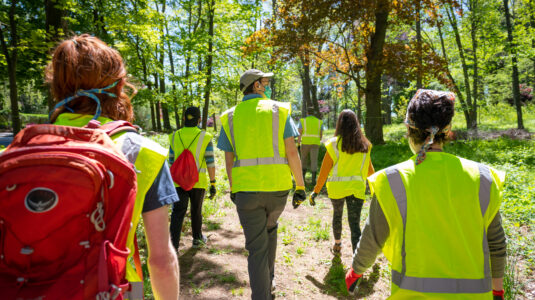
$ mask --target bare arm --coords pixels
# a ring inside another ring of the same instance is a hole
[[[302,173],[302,167],[300,158],[297,149],[294,139],[294,137],[290,137],[285,139],[284,138],[286,156],[288,160],[288,164],[293,174],[297,186],[304,186],[304,183]]]
[[[164,206],[142,214],[147,242],[148,248],[148,265],[154,297],[159,300],[175,300],[179,298],[179,267],[178,260],[170,239],[168,220],[168,206]]]
[[[225,163],[227,174],[229,181],[229,185],[232,189],[232,167],[234,163],[234,153],[232,152],[225,152]]]
[[[317,182],[314,188],[314,193],[319,194],[328,177],[329,174],[333,166],[333,161],[328,152],[327,151],[322,162],[321,168],[319,174]]]
[[[216,180],[215,179],[215,167],[208,167],[207,170],[208,168],[208,173],[210,181]]]
[[[368,175],[366,176],[370,176],[375,173],[375,172],[372,162],[370,161],[369,169],[368,170]]]

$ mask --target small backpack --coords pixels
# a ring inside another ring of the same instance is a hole
[[[200,131],[188,146],[189,147],[184,147],[184,144],[180,136],[180,133],[178,133],[179,138],[183,148],[185,149],[183,151],[171,166],[170,170],[173,181],[186,191],[190,191],[199,180],[199,171],[194,157],[189,148],[201,133]],[[174,140],[175,134],[173,134],[172,141],[172,145],[174,145]]]
[[[126,246],[137,189],[136,174],[132,165],[108,135],[124,131],[137,131],[131,124],[125,121],[111,122],[100,127],[98,121],[91,121],[86,128],[51,125],[36,125],[28,127],[17,134],[12,143],[0,156],[0,289],[3,299],[123,299],[123,293],[130,288],[125,278],[127,258],[130,252]]]

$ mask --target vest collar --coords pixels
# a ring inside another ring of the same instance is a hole
[[[62,113],[57,117],[55,122],[54,123],[54,124],[61,125],[65,125],[77,127],[82,127],[88,124],[89,122],[93,117],[92,115],[87,115],[72,113]],[[101,122],[101,124],[105,124],[114,120],[104,117],[99,117],[97,120]]]
[[[254,94],[249,94],[244,96],[242,100],[243,101],[247,101],[247,100],[259,98],[263,98],[260,94],[252,93]]]

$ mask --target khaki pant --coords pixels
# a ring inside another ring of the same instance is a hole
[[[318,164],[318,159],[319,145],[314,145],[302,144],[301,147],[301,158],[302,166],[303,170],[309,170],[312,172],[317,172]]]
[[[268,300],[272,299],[271,292],[271,283],[274,276],[274,267],[277,244],[277,236],[278,220],[285,207],[287,200],[289,191],[282,191],[278,192],[240,192],[236,193],[235,202],[239,218],[244,232],[246,245],[245,246],[249,253],[248,258],[248,270],[253,300]]]

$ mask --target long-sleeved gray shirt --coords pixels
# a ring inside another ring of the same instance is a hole
[[[389,235],[389,226],[383,211],[375,196],[374,196],[370,205],[369,216],[363,231],[362,236],[353,257],[353,262],[352,266],[355,273],[362,274],[374,263],[377,256],[381,251]],[[491,261],[491,272],[492,278],[503,278],[506,259],[506,240],[501,221],[500,213],[498,212],[488,228],[487,235]]]

